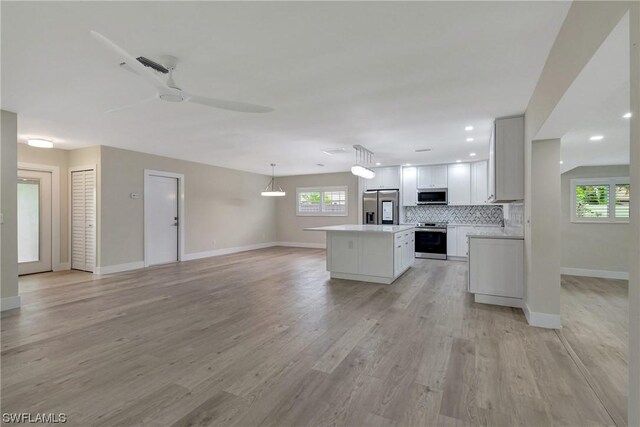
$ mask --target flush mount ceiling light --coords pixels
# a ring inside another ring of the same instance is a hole
[[[380,166],[382,164],[380,162],[376,162],[375,164],[376,166]]]
[[[604,137],[601,135],[595,135],[588,138],[592,141],[599,141],[603,139]]]
[[[36,138],[29,138],[27,142],[29,146],[41,148],[53,148],[53,142],[48,140]]]
[[[469,155],[472,157],[476,156],[476,153],[474,152],[470,153]]]
[[[286,195],[286,194],[279,185],[276,189],[275,182],[275,176],[274,169],[277,164],[271,163],[272,171],[272,177],[268,185],[265,190],[261,192],[261,196],[274,197],[281,197]]]
[[[474,140],[474,138],[470,137],[471,138],[466,138],[466,141],[469,142],[473,142]]]
[[[471,131],[475,128],[474,127],[470,125],[465,127],[465,131]]]
[[[456,160],[456,163],[461,163],[461,160]]]
[[[352,166],[351,171],[354,175],[367,179],[371,179],[375,177],[375,172],[364,165],[371,164],[371,158],[374,153],[360,145],[354,145],[353,147],[356,151],[356,163]]]
[[[632,113],[630,112],[628,112],[624,114],[623,117],[624,118],[626,118],[627,119],[632,117]]]

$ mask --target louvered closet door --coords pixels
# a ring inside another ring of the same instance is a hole
[[[96,208],[95,204],[96,179],[94,170],[85,170],[81,171],[72,171],[72,251],[71,268],[93,272],[95,265],[95,248],[96,244],[95,227]]]

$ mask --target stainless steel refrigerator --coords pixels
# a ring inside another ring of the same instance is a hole
[[[363,192],[363,224],[399,224],[399,190],[371,190]]]

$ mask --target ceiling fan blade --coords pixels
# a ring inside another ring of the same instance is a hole
[[[130,69],[153,85],[161,92],[170,92],[170,88],[167,88],[166,83],[153,71],[143,65],[132,55],[101,34],[95,31],[90,31],[91,35],[99,42],[108,49],[112,51],[119,59],[121,63],[124,62]]]
[[[157,94],[156,96],[139,101],[129,104],[111,109],[106,111],[104,114],[109,114],[117,112],[145,104],[158,98]]]
[[[250,113],[266,113],[274,111],[274,108],[263,106],[239,102],[223,100],[199,96],[189,95],[188,101],[194,103],[211,107],[216,108],[239,112]]]

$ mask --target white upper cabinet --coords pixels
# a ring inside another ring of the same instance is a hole
[[[382,167],[380,168],[372,168],[376,174],[374,178],[369,180],[364,180],[365,189],[369,190],[390,189],[401,189],[400,174],[400,167]]]
[[[417,178],[416,174],[417,172],[415,167],[404,167],[402,170],[402,187],[401,191],[402,205],[405,206],[417,206]]]
[[[520,200],[524,200],[524,116],[496,119],[490,143],[488,200],[492,202],[504,202]]]
[[[438,165],[434,166],[422,166],[417,168],[417,188],[421,189],[436,188],[447,188],[447,176],[448,174],[447,165]]]
[[[484,204],[488,203],[488,166],[487,161],[481,161],[479,162],[475,162],[471,164],[471,204],[476,205]]]
[[[471,204],[471,167],[469,163],[457,163],[448,165],[448,173],[447,177],[448,189],[448,205],[467,205]]]

